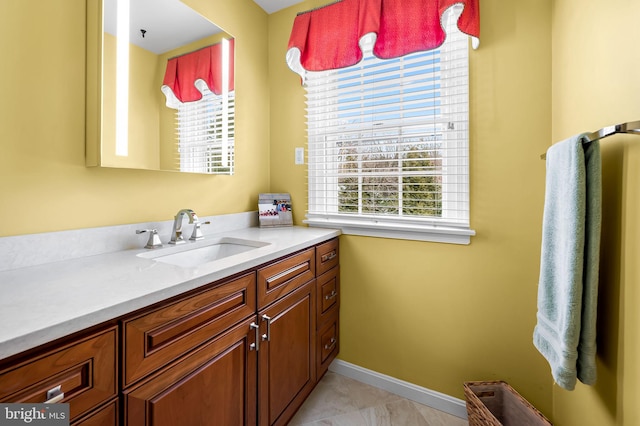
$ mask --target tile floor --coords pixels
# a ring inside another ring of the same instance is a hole
[[[446,413],[431,408],[382,390],[329,371],[325,375],[291,421],[288,426],[320,426],[324,425],[335,426],[464,426],[468,425],[467,421]]]

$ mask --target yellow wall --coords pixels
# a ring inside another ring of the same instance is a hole
[[[604,190],[604,218],[599,326],[599,381],[595,387],[578,386],[575,392],[566,392],[553,385],[547,364],[531,345],[534,324],[545,169],[539,156],[550,143],[580,131],[640,118],[639,59],[634,50],[640,30],[633,19],[640,14],[640,5],[633,0],[581,2],[577,0],[481,0],[482,46],[471,55],[471,224],[478,234],[469,246],[463,246],[342,236],[342,359],[461,398],[464,380],[505,379],[560,426],[640,425],[639,343],[638,278],[640,197],[635,192],[640,180],[640,146],[632,136],[610,138],[603,146]],[[268,16],[250,0],[188,1],[237,39],[237,174],[231,177],[84,167],[85,0],[25,0],[0,3],[0,50],[3,54],[0,84],[0,236],[170,219],[179,208],[192,207],[202,216],[255,210],[259,191],[291,191],[297,225],[303,221],[306,200],[306,169],[294,164],[294,147],[306,145],[303,90],[296,75],[287,69],[283,56],[295,13],[327,2],[313,0]]]
[[[553,390],[554,417],[558,426],[575,425],[596,426],[640,424],[640,370],[637,363],[640,358],[640,315],[637,310],[640,305],[640,191],[640,144],[637,136],[621,135],[602,140],[603,170],[603,225],[601,254],[598,320],[598,382],[593,388],[579,384],[575,392],[567,392],[554,385]],[[579,132],[597,129],[612,124],[640,119],[640,57],[636,54],[640,31],[637,20],[640,15],[640,2],[628,0],[618,1],[596,0],[585,2],[578,0],[554,0],[552,11],[553,54],[552,59],[552,138],[558,141]]]
[[[84,151],[85,131],[85,47],[86,9],[85,0],[23,0],[0,2],[0,49],[3,65],[0,69],[0,205],[0,236],[171,219],[179,208],[193,208],[200,216],[257,210],[257,193],[269,191],[269,132],[267,14],[251,0],[215,2],[204,0],[188,0],[190,4],[205,16],[212,17],[227,32],[238,38],[237,73],[236,176],[207,176],[145,171],[85,167]]]
[[[640,120],[640,57],[634,53],[640,32],[636,19],[640,12],[640,4],[634,1],[524,0],[511,1],[481,0],[482,33],[480,49],[471,54],[471,225],[479,233],[468,247],[345,236],[341,238],[342,289],[341,332],[341,359],[461,398],[461,382],[479,379],[506,379],[559,426],[640,425],[640,381],[639,290],[640,270],[640,197],[635,189],[640,183],[640,147],[635,136],[612,136],[603,145],[603,226],[598,331],[598,383],[592,387],[580,384],[570,393],[553,384],[547,364],[531,345],[531,332],[534,324],[545,166],[538,156],[552,143],[579,132],[598,129],[611,123]],[[272,187],[278,191],[290,189],[297,202],[296,222],[301,223],[306,192],[304,169],[289,166],[294,147],[305,145],[303,90],[296,75],[288,70],[283,61],[290,26],[296,13],[327,2],[309,1],[269,17],[270,53]]]
[[[295,165],[294,158],[296,147],[304,147],[306,160],[306,124],[304,106],[304,91],[300,84],[300,78],[287,67],[285,59],[288,40],[290,34],[294,17],[297,12],[327,4],[327,0],[308,0],[298,5],[280,12],[269,15],[269,72],[271,131],[270,135],[271,147],[271,191],[291,193],[294,219],[294,224],[302,224],[306,208],[306,200],[307,168],[302,165]]]
[[[462,398],[462,383],[467,380],[505,379],[544,412],[551,413],[551,378],[547,364],[532,346],[532,334],[535,318],[545,167],[539,156],[550,145],[551,63],[551,2],[536,0],[481,0],[482,31],[480,49],[471,53],[471,138],[470,142],[471,204],[471,225],[477,232],[470,246],[463,246],[348,236],[341,237],[341,359],[404,380]],[[292,165],[295,146],[305,146],[304,93],[297,75],[287,69],[284,59],[290,28],[296,13],[323,3],[310,1],[272,15],[269,19],[271,119],[272,190],[292,192],[296,222],[303,220],[306,194],[305,169]]]

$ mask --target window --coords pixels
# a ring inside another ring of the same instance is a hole
[[[176,110],[176,127],[177,145],[175,162],[175,168],[185,172],[232,175],[234,171],[235,111],[235,78],[234,71],[235,40],[231,38],[179,56],[168,59],[161,90],[166,95],[166,105]]]
[[[357,65],[339,70],[308,72],[306,77],[308,128],[308,188],[309,204],[306,222],[312,226],[339,227],[344,233],[362,235],[468,244],[470,236],[476,233],[469,228],[468,116],[468,37],[458,31],[456,24],[457,17],[452,14],[447,19],[447,41],[437,50],[416,53],[395,59],[381,60],[372,55],[373,37],[363,42],[364,59]]]
[[[206,84],[199,80],[196,84],[202,93],[202,99],[194,102],[180,103],[176,112],[178,136],[178,147],[180,166],[180,171],[214,174],[222,174],[233,175],[234,167],[234,109],[235,102],[234,91],[217,95],[210,91]]]

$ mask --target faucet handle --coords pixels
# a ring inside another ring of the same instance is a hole
[[[147,232],[149,232],[149,236],[146,246],[145,244],[145,248],[150,249],[158,248],[163,246],[163,245],[159,237],[156,229],[144,229],[140,230],[136,230],[136,234],[141,234]]]
[[[201,225],[211,224],[210,223],[210,221],[203,222],[199,222],[197,219],[194,224],[194,225],[191,237],[190,236],[189,240],[194,241],[200,240],[204,238],[204,237],[201,230]]]
[[[189,209],[188,211],[189,223],[199,223],[199,219],[195,211]]]

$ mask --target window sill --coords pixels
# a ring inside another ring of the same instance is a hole
[[[476,235],[475,231],[464,225],[435,223],[431,222],[427,223],[419,221],[405,221],[356,217],[352,218],[333,216],[308,216],[303,222],[313,227],[341,229],[343,234],[398,239],[434,242],[466,245],[470,244],[470,237]]]

